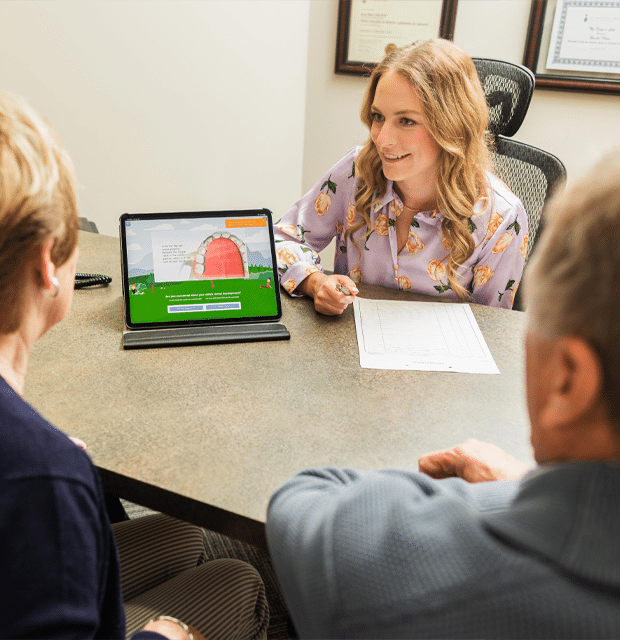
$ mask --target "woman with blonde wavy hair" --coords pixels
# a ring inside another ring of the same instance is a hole
[[[291,208],[276,225],[278,268],[282,286],[293,296],[305,294],[314,298],[316,310],[325,314],[341,314],[358,292],[356,284],[361,282],[511,309],[522,274],[527,246],[527,217],[521,202],[490,171],[487,104],[472,59],[449,40],[434,39],[399,48],[392,46],[370,76],[361,110],[361,118],[371,133],[364,147],[355,147]],[[322,271],[318,254],[336,236],[335,275],[329,276]]]

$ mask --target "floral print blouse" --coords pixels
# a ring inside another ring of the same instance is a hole
[[[413,219],[405,247],[398,254],[395,221],[403,209],[403,203],[389,180],[385,195],[371,213],[372,231],[369,237],[359,243],[361,256],[350,237],[345,241],[345,230],[356,223],[355,199],[358,183],[355,173],[355,160],[362,147],[355,147],[340,161],[274,225],[278,269],[282,286],[292,296],[302,295],[295,290],[308,275],[322,269],[318,254],[336,237],[335,273],[348,275],[354,282],[379,285],[457,300],[448,282],[446,266],[450,240],[442,234],[442,215],[435,211],[418,212]],[[474,252],[459,270],[463,277],[461,282],[471,293],[471,302],[510,309],[521,279],[528,247],[528,229],[527,216],[521,201],[496,177],[490,174],[490,207],[482,201],[475,204],[470,226],[475,242]],[[356,233],[356,239],[366,232],[365,226]]]

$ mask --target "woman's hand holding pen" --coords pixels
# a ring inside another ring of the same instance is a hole
[[[355,282],[346,276],[342,275],[327,275],[321,272],[315,272],[306,278],[299,287],[300,291],[313,298],[317,312],[327,315],[337,315],[342,314],[348,305],[352,303],[358,291]]]

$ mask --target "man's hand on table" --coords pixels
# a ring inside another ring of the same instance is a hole
[[[497,446],[474,439],[470,439],[452,448],[426,454],[419,459],[419,470],[434,478],[460,477],[469,482],[476,482],[515,479],[520,477],[531,468]]]

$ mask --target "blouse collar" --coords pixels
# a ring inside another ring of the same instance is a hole
[[[387,206],[393,201],[398,203],[396,208],[401,211],[404,206],[402,200],[394,188],[394,184],[392,180],[388,180],[387,183],[386,192],[382,199],[375,205],[375,212]],[[438,210],[428,210],[424,211],[419,211],[415,216],[421,216],[433,219],[438,215]]]

